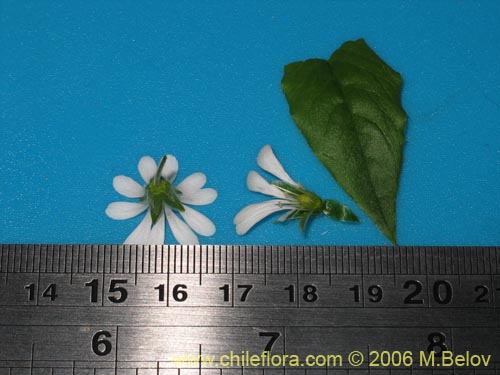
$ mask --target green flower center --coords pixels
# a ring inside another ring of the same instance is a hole
[[[182,193],[175,189],[171,182],[162,177],[161,173],[166,161],[167,157],[165,154],[161,160],[155,175],[146,186],[145,190],[145,194],[141,199],[141,201],[146,202],[149,206],[153,225],[155,224],[163,213],[164,205],[182,212],[184,208],[178,196]]]
[[[306,190],[305,192],[297,196],[298,201],[302,210],[311,212],[316,214],[322,211],[323,202],[321,198],[314,193]]]

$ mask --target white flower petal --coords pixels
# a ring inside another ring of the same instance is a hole
[[[123,244],[147,244],[150,236],[151,230],[152,220],[151,215],[149,209],[145,216],[139,225],[135,229],[127,238]]]
[[[211,236],[216,232],[216,228],[212,221],[204,215],[197,211],[187,206],[184,206],[184,211],[180,213],[183,218],[188,225],[196,232],[201,235],[206,236]]]
[[[278,199],[274,199],[268,201],[252,204],[243,208],[234,218],[233,222],[236,226],[236,232],[240,235],[247,233],[254,225],[266,217],[278,211],[286,209],[281,205],[287,202]]]
[[[171,182],[174,181],[177,175],[178,169],[178,162],[174,155],[167,155],[167,159],[161,173],[162,178],[163,177],[167,180]]]
[[[295,211],[295,209],[291,208],[291,209],[280,216],[277,220],[279,222],[283,222],[287,220]]]
[[[140,159],[138,166],[138,169],[141,176],[146,183],[149,183],[156,173],[157,167],[156,162],[149,156],[145,156]]]
[[[122,220],[131,218],[136,216],[142,212],[147,209],[147,205],[141,203],[129,202],[114,202],[109,204],[105,211],[106,214],[111,218],[117,220]]]
[[[266,181],[261,175],[254,171],[250,171],[247,177],[247,186],[249,190],[272,196],[279,198],[285,198],[285,194],[275,186]]]
[[[183,221],[176,215],[174,213],[171,209],[166,208],[165,212],[168,222],[173,234],[177,241],[181,244],[200,244],[196,235],[187,224]]]
[[[197,172],[192,174],[187,177],[176,186],[176,189],[180,191],[184,194],[194,193],[199,190],[205,185],[206,181],[206,176],[202,173]]]
[[[121,175],[114,177],[113,182],[113,186],[116,191],[120,194],[126,197],[131,198],[139,198],[145,195],[145,191],[144,187],[137,183],[136,181],[129,177]]]
[[[284,169],[282,165],[276,157],[272,149],[269,145],[265,145],[260,151],[257,157],[257,163],[261,168],[277,177],[283,181],[293,185],[297,185],[297,183],[291,179],[291,178]]]
[[[152,228],[149,237],[147,241],[148,244],[162,244],[164,243],[165,233],[165,216],[163,212],[162,212],[156,223]],[[150,217],[149,213],[148,214]]]
[[[189,192],[181,194],[179,197],[182,203],[190,204],[195,205],[206,205],[212,203],[216,199],[218,194],[216,190],[211,188],[204,188],[192,193]]]

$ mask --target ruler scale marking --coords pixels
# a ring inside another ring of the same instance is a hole
[[[169,307],[170,305],[170,300],[169,302],[170,297],[170,293],[167,292],[171,289],[170,288],[170,284],[171,264],[171,248],[169,244],[167,247],[167,271],[166,269],[167,275],[166,287],[167,293],[166,298],[166,306]]]
[[[4,263],[4,249],[8,248],[6,247],[8,246],[1,245],[0,248],[1,253],[0,254],[0,272],[4,272],[5,268]]]
[[[151,257],[147,253],[142,257],[142,250],[138,251],[131,247],[119,247],[115,246],[102,248],[98,245],[82,250],[79,245],[40,245],[29,245],[21,248],[14,244],[14,247],[3,246],[0,255],[5,257],[0,273],[71,273],[99,273],[103,270],[107,273],[132,273],[137,269],[139,273],[152,274],[165,272],[163,263],[166,257],[163,247],[151,249]],[[456,249],[451,248],[449,254],[444,253],[445,249],[433,247],[422,248],[423,255],[418,256],[418,251],[413,248],[401,248],[402,253],[397,254],[391,249],[377,247],[375,253],[365,254],[367,274],[380,275],[402,274],[457,275],[488,275],[498,273],[497,263],[500,258],[496,248],[484,248],[479,255],[479,249],[473,249],[469,252],[463,247]],[[302,274],[357,274],[363,262],[362,248],[332,247],[318,248],[321,254],[317,256],[309,251],[309,247],[298,246],[296,250],[300,253],[299,260]],[[248,274],[256,273],[285,274],[292,270],[287,268],[292,258],[293,248],[276,247],[272,252],[260,247],[266,253],[263,257],[265,267],[259,268],[259,251],[255,251],[252,257],[253,248],[236,251],[235,256],[238,260],[238,269],[235,273]],[[208,268],[208,250],[204,256],[197,257],[198,249],[192,248],[181,260],[179,254],[181,246],[171,250],[174,255],[173,269],[174,273],[198,273],[197,269],[198,265],[207,273],[228,273],[228,247],[216,246],[218,250],[215,257],[211,272]],[[439,252],[440,256],[432,256],[432,252]],[[271,270],[271,259],[275,259]],[[403,267],[398,259],[404,262]],[[134,267],[133,263],[141,263]],[[19,255],[14,255],[16,249]],[[282,257],[282,253],[289,254]]]
[[[199,276],[198,274],[199,285],[202,285],[203,264],[203,251],[205,247],[206,246],[202,245],[199,250],[199,265],[198,263]],[[162,255],[163,253],[163,246],[162,248]],[[163,272],[163,266],[162,268],[162,274]]]
[[[332,256],[331,253],[331,249],[332,248],[328,247],[328,255],[327,253],[328,261],[328,270],[329,282],[329,286],[333,285],[332,284],[332,265],[331,260]]]
[[[12,268],[12,273],[15,273],[16,271],[16,258],[17,258],[19,253],[18,249],[18,245],[14,245],[13,257]]]

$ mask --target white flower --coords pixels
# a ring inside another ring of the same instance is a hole
[[[111,219],[122,220],[132,218],[147,210],[146,214],[141,222],[127,238],[124,244],[163,244],[165,236],[165,217],[176,240],[182,244],[199,244],[198,238],[195,232],[204,236],[210,236],[214,234],[216,229],[212,221],[202,214],[187,205],[206,205],[212,203],[217,197],[217,191],[211,188],[203,188],[206,182],[206,176],[202,173],[193,173],[174,187],[174,183],[178,170],[178,161],[173,155],[165,155],[158,167],[151,157],[145,156],[140,159],[138,166],[139,173],[146,184],[144,186],[129,177],[121,175],[113,178],[113,186],[116,191],[127,198],[140,198],[140,202],[114,202],[108,205],[105,212]]]
[[[300,229],[304,232],[309,219],[315,216],[323,214],[336,220],[354,222],[359,221],[356,215],[347,207],[334,200],[323,200],[313,192],[307,190],[301,185],[293,180],[284,169],[269,145],[265,145],[260,151],[257,157],[257,164],[264,170],[277,177],[279,181],[268,182],[255,171],[250,171],[247,177],[247,186],[249,190],[274,197],[273,199],[266,201],[249,205],[243,208],[235,217],[233,221],[236,227],[236,232],[240,235],[244,235],[256,224],[265,218],[279,211],[286,211],[276,221],[283,222],[296,219],[300,221]]]
[[[278,219],[278,221],[284,221],[292,214],[299,209],[300,205],[297,196],[287,194],[276,186],[270,183],[255,171],[250,171],[247,177],[247,186],[249,190],[277,198],[262,202],[249,205],[243,208],[235,217],[233,222],[236,226],[236,231],[239,235],[243,235],[249,231],[253,226],[266,217],[278,211],[286,210],[287,212]],[[299,184],[292,180],[276,157],[272,149],[269,145],[265,145],[260,151],[257,158],[257,162],[260,167],[286,183],[294,187],[300,188]]]

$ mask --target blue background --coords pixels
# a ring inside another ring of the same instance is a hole
[[[315,157],[293,123],[280,84],[284,64],[313,57],[326,58],[345,41],[364,37],[372,48],[404,77],[403,104],[409,117],[398,205],[398,240],[403,245],[500,245],[500,2],[434,1],[403,2],[274,1],[241,2],[237,1],[198,2],[188,1],[96,1],[74,2],[1,0],[0,41],[0,243],[121,243],[141,220],[113,221],[103,213],[108,203],[121,198],[112,188],[112,178],[120,173],[140,179],[136,168],[139,157],[149,154],[157,160],[165,153],[175,154],[180,163],[179,179],[199,170],[208,175],[208,186],[217,188],[219,196],[215,203],[200,209],[218,225],[214,237],[201,238],[202,243],[321,244],[388,244],[387,240],[338,186]],[[314,220],[306,237],[301,234],[295,222],[280,227],[266,220],[242,238],[235,234],[232,218],[244,205],[266,199],[245,189],[246,172],[257,168],[255,158],[260,147],[269,142],[290,175],[318,194],[347,203],[362,217],[361,225],[345,225],[322,218]],[[165,240],[173,242],[170,232]]]

